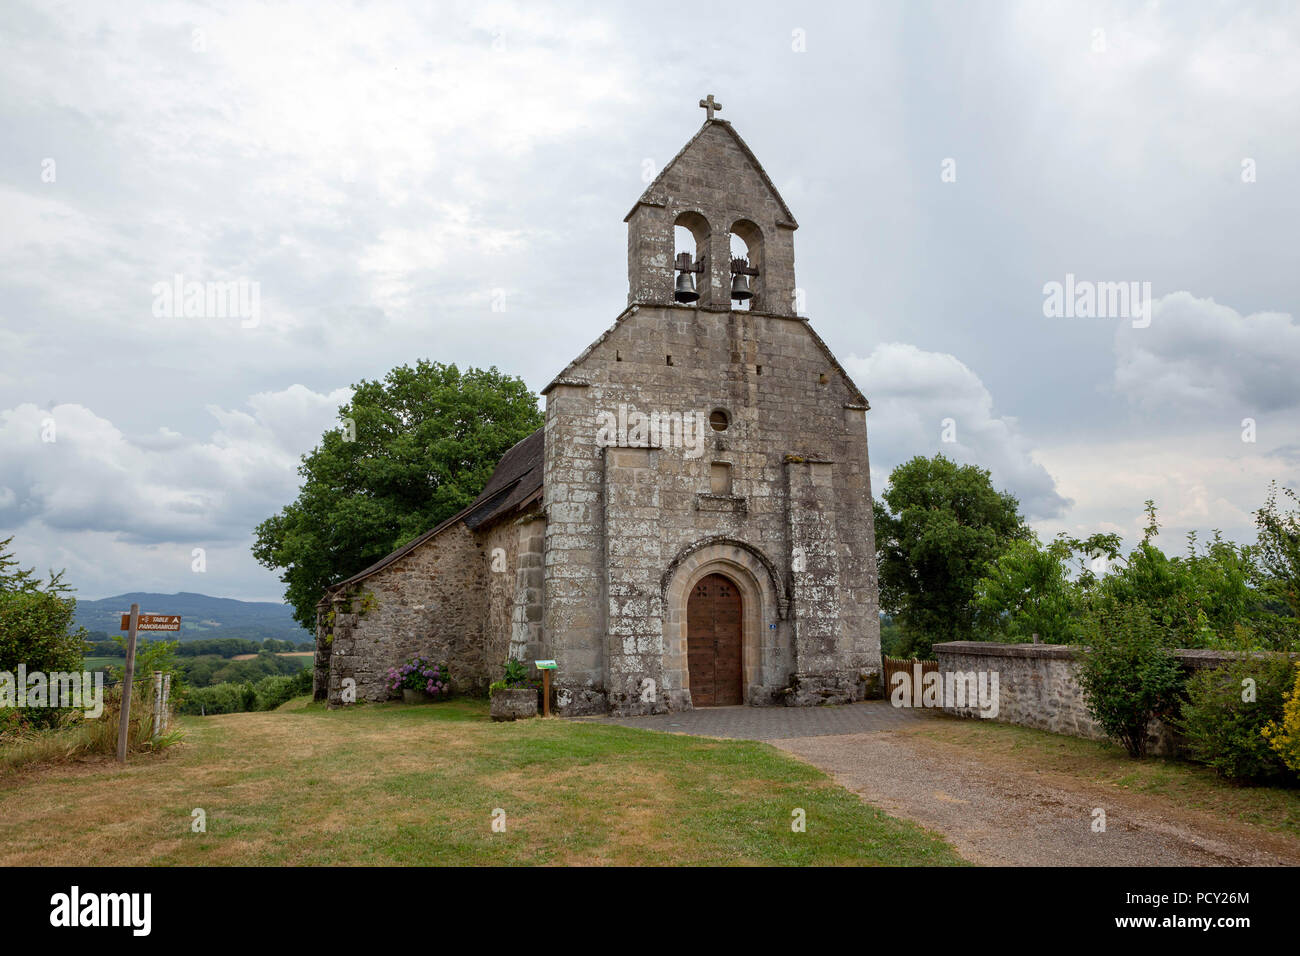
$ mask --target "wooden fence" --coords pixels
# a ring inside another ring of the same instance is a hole
[[[935,660],[899,659],[882,655],[883,669],[883,692],[887,697],[893,687],[892,678],[895,673],[906,673],[910,682],[915,676],[915,665],[919,663],[921,667],[922,679],[926,673],[939,672],[939,662]]]

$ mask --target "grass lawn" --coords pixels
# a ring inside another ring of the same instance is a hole
[[[554,720],[493,724],[482,701],[459,701],[425,706],[370,705],[334,712],[298,699],[275,712],[181,719],[185,743],[162,754],[136,756],[124,770],[107,759],[49,766],[0,777],[0,865],[41,864],[123,865],[326,864],[708,864],[951,865],[963,862],[942,838],[868,806],[820,772],[762,743],[686,737],[620,727]],[[191,833],[193,809],[206,811],[207,833]],[[806,833],[791,832],[792,810],[806,812]],[[493,832],[493,811],[505,810],[505,832]]]
[[[1006,760],[1047,772],[1060,772],[1082,780],[1168,800],[1178,806],[1205,812],[1265,830],[1300,838],[1300,789],[1271,786],[1245,786],[1231,783],[1204,766],[1186,761],[1153,757],[1140,760],[1131,759],[1123,749],[1113,743],[1076,738],[989,720],[936,720],[915,734],[977,752],[984,758]]]

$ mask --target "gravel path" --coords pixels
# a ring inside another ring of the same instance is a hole
[[[777,739],[768,742],[824,770],[869,803],[943,834],[964,857],[979,864],[997,865],[1134,866],[1300,865],[1300,845],[1294,840],[1177,806],[1164,800],[1087,783],[1064,774],[1035,771],[1014,760],[982,755],[900,731]],[[1106,832],[1092,832],[1094,808],[1105,810]]]
[[[1025,759],[972,749],[916,733],[942,718],[928,711],[894,708],[882,700],[830,708],[735,707],[709,708],[643,718],[596,718],[599,722],[696,735],[764,740],[824,770],[872,805],[941,833],[971,862],[993,865],[1132,866],[1300,865],[1300,841],[1179,805],[1167,797],[1137,793],[1093,783],[1070,774],[1036,769]],[[1105,832],[1092,832],[1095,808],[1105,810]]]
[[[819,707],[766,707],[738,706],[706,707],[656,716],[584,718],[579,719],[638,728],[713,737],[761,740],[861,733],[907,727],[935,718],[931,712],[920,709],[896,708],[884,701],[867,701],[845,706]]]

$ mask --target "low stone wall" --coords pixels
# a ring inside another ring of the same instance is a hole
[[[940,673],[996,672],[998,676],[998,707],[997,720],[1083,738],[1104,739],[1105,735],[1090,715],[1076,676],[1079,646],[1032,644],[1010,644],[987,642],[949,642],[934,646]],[[1234,653],[1208,650],[1178,650],[1174,653],[1187,671],[1222,666],[1234,657]],[[1179,739],[1175,730],[1154,719],[1148,729],[1148,751],[1154,754],[1169,754],[1178,751]],[[945,707],[945,711],[961,716],[979,717],[977,707]]]

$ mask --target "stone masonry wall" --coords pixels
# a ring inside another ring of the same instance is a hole
[[[544,604],[543,633],[548,656],[558,661],[554,682],[558,711],[565,715],[606,714],[605,678],[604,579],[601,567],[604,555],[602,499],[603,466],[594,441],[595,424],[583,385],[558,385],[547,395],[544,477],[545,544],[544,559]]]
[[[317,641],[329,643],[328,701],[332,707],[341,704],[342,680],[355,679],[357,700],[382,701],[390,696],[385,684],[387,670],[419,654],[448,662],[457,692],[482,691],[490,679],[491,650],[486,650],[483,641],[488,611],[488,583],[484,548],[464,525],[456,524],[444,530],[428,543],[355,585],[348,593],[337,595],[331,605],[332,624],[324,612]]]
[[[1088,712],[1085,699],[1076,677],[1079,648],[1073,646],[1038,644],[1008,644],[989,642],[949,642],[935,645],[934,652],[941,673],[997,672],[999,681],[998,720],[1088,739],[1105,739],[1105,734]],[[1184,649],[1174,652],[1186,671],[1221,666],[1234,657],[1230,652]],[[1148,729],[1148,751],[1154,754],[1172,754],[1179,748],[1178,734],[1158,720],[1153,720]],[[973,707],[944,707],[947,712],[966,717],[979,716]]]
[[[544,645],[542,627],[544,610],[545,519],[538,510],[516,521],[518,539],[516,559],[514,565],[515,592],[510,621],[509,656],[522,661],[533,661],[543,657]]]
[[[790,456],[785,463],[788,500],[787,512],[791,550],[792,605],[794,609],[794,636],[797,667],[792,703],[799,705],[822,703],[845,704],[855,699],[856,676],[851,674],[844,650],[840,615],[839,544],[836,519],[832,464]]]
[[[738,540],[774,567],[782,591],[795,582],[793,533],[813,563],[796,585],[802,596],[791,608],[794,621],[803,621],[811,638],[785,675],[763,675],[758,683],[785,686],[820,675],[794,703],[862,698],[879,676],[879,634],[865,419],[861,402],[802,319],[743,311],[718,313],[682,306],[644,306],[627,313],[548,394],[546,484],[546,638],[561,667],[556,676],[563,713],[595,713],[636,704],[630,696],[641,676],[653,676],[664,649],[651,632],[662,621],[661,576],[678,556],[704,540]],[[617,414],[620,404],[646,412],[708,415],[722,409],[731,421],[725,432],[705,428],[702,454],[694,458],[679,446],[642,452],[635,467],[610,466],[631,456],[608,456],[597,440],[598,413]],[[817,478],[797,481],[793,496],[786,471],[792,460],[816,462]],[[711,487],[711,464],[729,465],[730,492],[719,494]],[[769,610],[761,625],[784,635],[793,625]]]
[[[665,707],[661,693],[643,701],[642,680],[651,680],[658,689],[665,689],[664,673],[663,602],[658,586],[662,571],[659,564],[664,492],[654,458],[663,452],[646,448],[604,448],[604,554],[607,634],[605,653],[607,664],[606,691],[610,707],[618,713],[636,715],[661,712]]]
[[[478,538],[486,568],[485,579],[485,614],[481,640],[475,650],[466,649],[461,666],[482,679],[475,689],[482,689],[482,680],[489,682],[503,676],[505,659],[509,656],[514,622],[518,583],[517,570],[520,558],[521,526],[514,520],[500,520],[487,529],[479,529]]]

